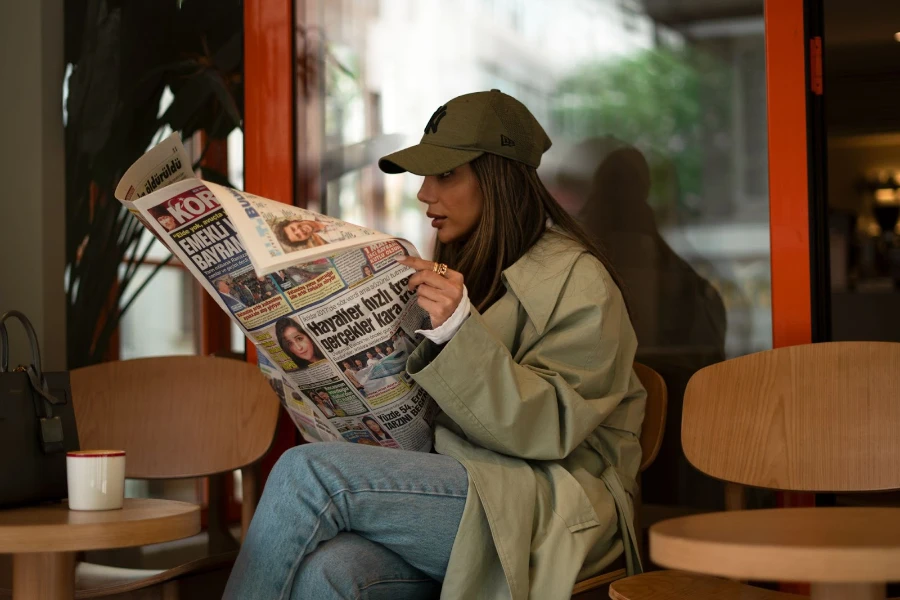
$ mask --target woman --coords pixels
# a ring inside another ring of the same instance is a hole
[[[380,423],[371,416],[365,416],[362,420],[363,423],[376,440],[383,441],[391,438],[382,428]]]
[[[302,330],[298,324],[289,318],[283,317],[277,321],[275,330],[278,343],[280,347],[289,358],[297,365],[298,369],[304,369],[316,362],[323,360],[322,355],[310,337]]]
[[[369,278],[373,276],[373,271],[370,265],[363,265],[362,270],[362,275],[364,279],[365,279]]]
[[[383,158],[378,165],[387,172],[409,171],[426,176],[418,195],[437,230],[436,263],[413,258],[401,261],[416,271],[409,282],[434,327],[409,358],[408,371],[442,408],[435,422],[434,453],[417,453],[344,444],[309,444],[286,452],[273,470],[226,590],[227,598],[358,598],[377,592],[398,599],[432,597],[439,589],[442,599],[568,599],[575,582],[602,571],[625,552],[629,572],[641,570],[634,546],[631,500],[641,457],[639,437],[646,395],[632,369],[636,340],[622,295],[598,251],[548,193],[535,172],[551,141],[523,104],[497,91],[470,94],[450,101],[433,114],[420,144]]]

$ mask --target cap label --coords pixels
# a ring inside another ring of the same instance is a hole
[[[429,132],[433,133],[437,133],[440,122],[447,113],[447,109],[446,105],[440,107],[434,112],[425,128],[424,133],[428,134]]]
[[[510,138],[502,134],[501,135],[501,146],[515,146],[515,142]]]

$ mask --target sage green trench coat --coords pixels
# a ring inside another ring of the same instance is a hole
[[[632,368],[637,342],[621,293],[602,264],[578,245],[551,228],[526,255],[502,274],[507,293],[482,315],[474,310],[455,336],[443,348],[425,340],[409,358],[408,371],[434,398],[443,411],[436,419],[435,450],[460,460],[469,475],[468,496],[443,585],[441,599],[568,599],[575,582],[597,573],[625,552],[631,571],[641,569],[633,547],[632,502],[641,456],[639,437],[647,395]]]

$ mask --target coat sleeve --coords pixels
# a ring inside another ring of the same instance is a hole
[[[630,389],[636,340],[621,295],[604,271],[598,278],[599,264],[587,278],[583,269],[573,269],[543,333],[528,348],[519,350],[519,361],[491,331],[482,316],[475,310],[448,344],[440,348],[426,339],[409,359],[408,371],[473,442],[494,451],[525,459],[551,460],[564,458],[611,415]],[[534,326],[527,320],[526,328]]]

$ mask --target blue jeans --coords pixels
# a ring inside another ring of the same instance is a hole
[[[412,599],[438,597],[469,489],[467,475],[460,462],[446,456],[337,442],[309,444],[293,448],[283,455],[272,471],[229,580],[224,598],[246,600]]]

